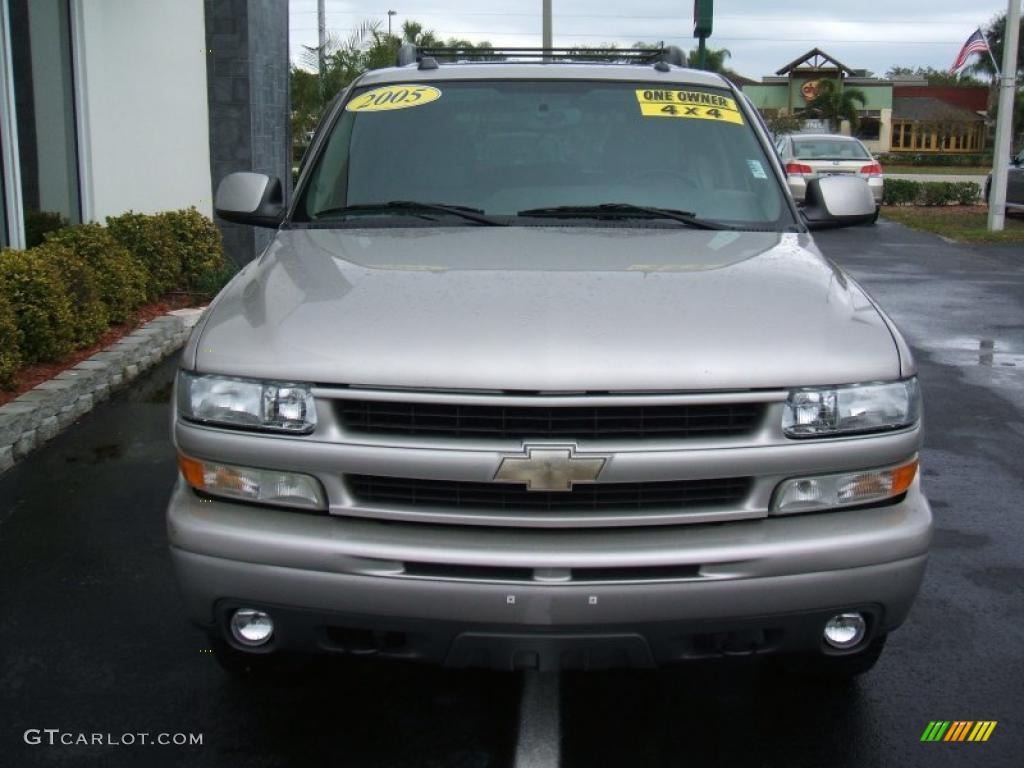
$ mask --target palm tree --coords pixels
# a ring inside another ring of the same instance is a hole
[[[832,130],[837,133],[843,120],[849,121],[852,132],[856,130],[859,120],[857,103],[862,109],[866,102],[866,96],[862,90],[855,88],[844,88],[838,80],[824,79],[819,82],[817,95],[807,104],[807,113],[828,121]]]
[[[706,51],[706,61],[705,70],[710,72],[721,73],[725,71],[725,61],[731,57],[731,52],[725,48],[716,49],[708,48]],[[699,49],[691,49],[687,55],[687,66],[691,68],[698,68],[700,62]]]

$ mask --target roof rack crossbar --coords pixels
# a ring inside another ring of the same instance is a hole
[[[426,58],[449,60],[483,60],[488,62],[529,59],[537,59],[545,61],[569,61],[592,62],[596,61],[642,63],[666,62],[678,66],[685,66],[685,56],[677,46],[664,46],[649,49],[589,48],[558,48],[512,47],[479,48],[428,46],[415,48],[407,43],[399,52],[399,67]]]

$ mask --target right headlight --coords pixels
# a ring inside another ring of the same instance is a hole
[[[315,402],[308,384],[284,383],[180,371],[177,390],[177,406],[182,417],[188,420],[213,425],[297,434],[308,434],[314,431],[317,424]]]
[[[785,405],[782,425],[785,435],[795,438],[822,437],[892,430],[909,426],[919,421],[921,404],[917,377],[892,382],[806,388],[791,391]]]

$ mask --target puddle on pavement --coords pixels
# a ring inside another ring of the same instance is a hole
[[[64,457],[66,463],[76,463],[97,464],[107,461],[119,458],[123,455],[124,451],[122,444],[106,444],[93,447],[90,451],[77,452]]]
[[[960,337],[941,341],[928,345],[951,363],[957,365],[975,365],[987,367],[1010,368],[1024,368],[1024,355],[1012,350],[1006,342],[990,338],[972,338]]]
[[[147,393],[143,401],[149,403],[169,403],[173,389],[174,384],[173,379]]]

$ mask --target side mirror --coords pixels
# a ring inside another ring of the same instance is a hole
[[[263,174],[247,172],[237,172],[228,175],[221,180],[214,198],[214,209],[217,215],[227,221],[255,226],[275,228],[279,226],[285,214],[282,185],[279,179],[269,177]]]
[[[820,229],[852,226],[870,222],[875,218],[876,205],[871,191],[866,180],[851,176],[825,176],[808,182],[805,194],[803,213],[809,229]]]

